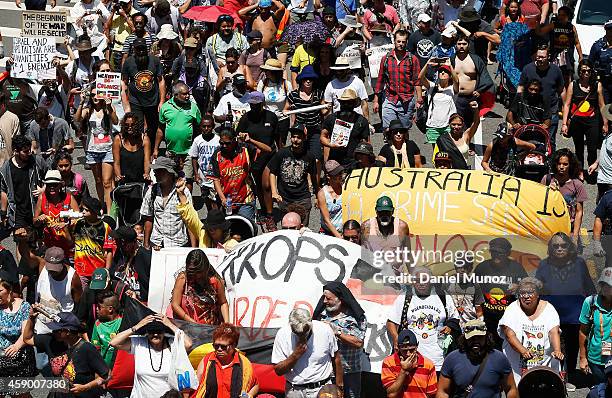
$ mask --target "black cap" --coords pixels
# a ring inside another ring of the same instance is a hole
[[[134,229],[127,226],[121,226],[118,228],[110,232],[110,236],[115,239],[118,240],[130,241],[131,242],[136,240],[137,236],[137,235]]]
[[[300,123],[297,123],[289,129],[290,133],[299,132],[300,132],[305,135],[306,134],[304,125]]]
[[[252,30],[245,36],[250,39],[263,39],[263,37],[262,33],[258,30]]]
[[[331,6],[326,6],[323,10],[322,14],[325,15],[336,15],[336,11],[335,7]]]
[[[501,238],[495,238],[490,241],[489,244],[490,251],[494,251],[495,249],[508,253],[511,251],[512,247],[511,243],[507,240],[507,239],[499,237]]]
[[[52,331],[64,329],[74,331],[81,331],[82,328],[79,320],[76,315],[71,312],[60,312],[55,320],[51,322],[47,323],[47,327]]]

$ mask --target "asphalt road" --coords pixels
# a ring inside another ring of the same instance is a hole
[[[19,29],[21,25],[21,19],[20,12],[11,1],[0,0],[0,29],[2,33],[6,56],[10,56],[12,45],[11,37],[19,36]],[[492,140],[492,136],[498,125],[505,117],[507,110],[497,103],[492,112],[481,120],[482,141],[485,145]],[[584,206],[584,212],[583,227],[591,231],[594,220],[593,214],[595,199],[597,192],[596,185],[586,185],[589,199]],[[76,159],[74,170],[84,175],[91,193],[95,194],[95,183],[91,171],[84,170],[84,152],[79,142],[74,154]],[[425,143],[425,136],[414,127],[410,133],[410,138],[416,142],[427,160],[427,167],[431,167],[432,150],[431,145]],[[573,150],[573,142],[569,139],[562,138],[558,133],[557,148],[569,148]],[[372,139],[375,152],[378,153],[383,144],[382,134],[376,134]],[[312,228],[316,228],[320,223],[320,217],[318,212],[312,211],[310,224]],[[583,388],[569,394],[569,398],[581,398],[586,396],[588,390]],[[16,245],[8,238],[2,243],[13,252]],[[371,116],[370,124],[376,124],[380,122],[377,116]],[[495,73],[496,67],[490,65],[489,70],[493,76]],[[195,188],[194,197],[200,196],[199,189]],[[58,0],[58,6],[72,6],[69,4],[65,4]],[[205,210],[199,209],[200,216],[205,217]],[[589,254],[591,248],[587,247],[585,254]],[[35,397],[44,395],[35,393]],[[598,268],[591,263],[593,269]]]

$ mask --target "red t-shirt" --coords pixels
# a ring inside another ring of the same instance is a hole
[[[213,178],[219,180],[225,196],[230,195],[233,203],[248,203],[253,201],[254,197],[249,176],[250,172],[250,163],[251,161],[249,152],[246,146],[239,145],[237,149],[239,153],[232,158],[226,158],[219,149],[214,153],[212,158]]]
[[[225,0],[224,3],[223,8],[229,10],[237,15],[238,15],[238,11],[243,8],[249,6],[249,1],[247,0],[244,1],[240,0]]]
[[[521,15],[525,18],[525,22],[532,31],[539,24],[543,5],[548,3],[548,0],[524,0],[521,4]],[[510,0],[504,0],[504,5],[507,6]]]

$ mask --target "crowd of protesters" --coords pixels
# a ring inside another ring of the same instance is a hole
[[[164,314],[152,314],[120,331],[126,298],[148,303],[152,255],[163,248],[192,248],[174,282],[169,310],[175,320],[215,326],[211,351],[198,365],[195,397],[254,398],[261,391],[252,364],[238,347],[240,332],[232,324],[224,279],[217,273],[202,248],[231,250],[259,230],[264,233],[282,230],[314,231],[375,250],[410,246],[409,223],[395,216],[395,205],[387,195],[368,205],[375,208],[376,216],[361,223],[343,218],[343,181],[352,170],[369,167],[427,168],[427,159],[410,135],[420,130],[434,149],[433,168],[469,170],[473,168],[531,178],[562,193],[571,219],[571,232],[551,235],[547,254],[532,277],[512,256],[512,244],[503,237],[489,241],[490,258],[479,264],[454,262],[455,273],[507,277],[512,283],[458,283],[443,287],[424,282],[402,287],[389,312],[386,329],[393,353],[383,361],[380,379],[364,381],[368,359],[364,352],[367,322],[364,310],[344,283],[328,282],[313,312],[295,308],[275,337],[271,360],[276,374],[285,376],[287,398],[365,397],[371,382],[390,397],[518,397],[521,378],[542,366],[557,375],[568,392],[577,373],[589,374],[590,397],[612,396],[612,245],[606,238],[612,234],[612,142],[607,134],[612,117],[612,15],[591,49],[583,48],[572,20],[573,9],[547,0],[505,0],[500,4],[439,0],[429,2],[368,0],[218,0],[223,12],[211,23],[187,17],[192,7],[216,5],[208,1],[128,0],[79,0],[70,10],[69,34],[55,53],[56,77],[35,81],[11,76],[14,60],[9,58],[0,86],[0,236],[16,241],[16,253],[0,247],[0,377],[63,376],[71,385],[65,397],[181,397],[168,383],[174,338],[189,352],[193,341]],[[473,137],[482,129],[481,118],[496,103],[495,86],[487,65],[501,65],[508,113],[479,159]],[[607,262],[595,284],[582,257],[585,202],[596,202],[592,251]],[[108,388],[119,351],[130,352],[136,358],[132,390]],[[97,73],[120,72],[120,98],[107,98],[97,92]],[[77,146],[83,149],[85,173],[92,172],[95,188],[73,169]],[[389,45],[374,74],[367,60],[383,45]],[[557,134],[572,138],[575,150],[557,149]],[[519,66],[518,51],[508,55],[520,39],[529,58]],[[553,382],[540,385],[542,396],[556,397]],[[431,269],[417,266],[409,271],[416,277],[431,275]],[[586,184],[597,184],[598,198],[587,198]],[[206,217],[200,221],[194,197],[204,202]],[[384,145],[375,151],[371,137],[383,133]],[[26,9],[44,10],[45,3],[25,1]],[[231,228],[236,217],[243,221],[242,228]],[[377,113],[382,125],[371,123]],[[26,390],[12,395],[28,397]]]

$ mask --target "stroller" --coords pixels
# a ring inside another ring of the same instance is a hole
[[[526,24],[519,22],[510,22],[505,24],[502,30],[500,38],[501,42],[498,49],[497,58],[499,65],[497,75],[500,75],[500,81],[497,91],[498,100],[508,109],[513,99],[520,79],[521,71],[525,65],[531,62],[531,36],[530,31]]]
[[[519,152],[516,168],[515,176],[537,182],[540,182],[544,175],[548,174],[549,168],[548,160],[552,154],[552,148],[549,134],[547,130],[540,126],[535,124],[529,124],[519,127],[514,133],[514,137],[523,141],[529,142],[536,145],[536,149],[523,151]]]
[[[146,187],[145,183],[128,183],[117,186],[111,193],[111,199],[117,206],[118,214],[116,214],[117,226],[124,226],[132,227],[140,221],[141,217],[140,210],[145,192]]]

